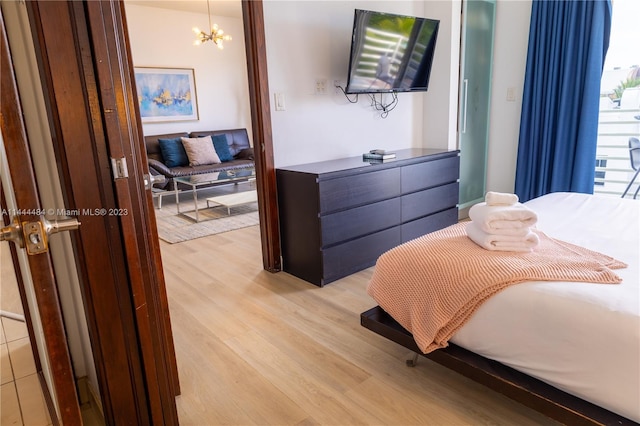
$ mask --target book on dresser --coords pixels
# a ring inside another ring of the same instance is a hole
[[[408,149],[397,151],[394,161],[383,161],[373,167],[364,167],[361,156],[278,168],[276,172],[283,267],[284,271],[318,286],[322,286],[374,265],[378,257],[386,251],[402,243],[453,224],[458,220],[458,204],[459,152],[434,149]]]
[[[386,159],[388,160],[382,159],[363,159],[363,161],[372,164],[381,164],[387,162],[395,160],[393,159]]]
[[[367,161],[372,160],[382,160],[395,159],[396,157],[396,153],[394,152],[389,152],[378,150],[373,150],[371,151],[363,154],[363,159]]]

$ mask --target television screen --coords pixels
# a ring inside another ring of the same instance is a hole
[[[356,9],[355,14],[347,84],[345,92],[349,94],[363,93],[427,91],[439,25],[439,20],[406,16]]]

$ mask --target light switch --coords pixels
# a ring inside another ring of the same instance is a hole
[[[285,104],[285,97],[283,93],[275,93],[275,107],[276,111],[283,111],[286,109]]]
[[[515,102],[516,98],[516,88],[514,87],[510,87],[508,88],[507,89],[507,93],[506,100],[510,102]]]

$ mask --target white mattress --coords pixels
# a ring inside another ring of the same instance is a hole
[[[556,387],[640,423],[640,200],[620,199],[573,193],[554,193],[530,201],[525,204],[539,215],[537,228],[552,237],[576,244],[611,256],[628,264],[628,268],[614,270],[624,281],[619,285],[563,282],[527,282],[509,287],[488,300],[453,338],[451,342],[544,381]]]

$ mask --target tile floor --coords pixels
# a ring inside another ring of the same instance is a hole
[[[14,425],[43,426],[52,424],[42,392],[36,370],[26,325],[19,321],[2,317],[0,331],[0,425]]]
[[[32,352],[26,324],[20,321],[0,316],[0,426],[14,425],[23,426],[47,426],[52,424],[43,395]],[[0,310],[21,315],[23,314],[23,306],[21,301],[8,242],[0,242]],[[85,426],[104,426],[104,422],[97,408],[93,404],[87,403],[80,407]]]

